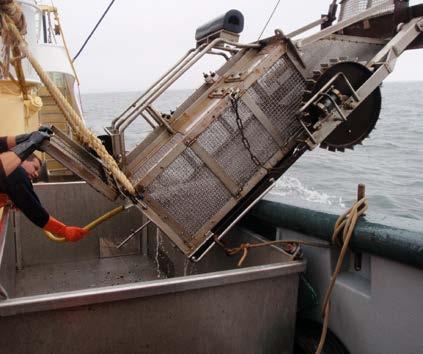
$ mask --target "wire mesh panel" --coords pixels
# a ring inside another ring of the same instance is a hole
[[[236,116],[232,107],[228,107],[220,117],[199,137],[198,142],[220,165],[233,180],[241,187],[255,174],[260,167],[254,164],[248,152],[242,142],[241,134],[236,122]],[[238,107],[238,112],[244,127],[244,134],[251,146],[251,150],[263,165],[278,150],[278,146],[274,143],[271,137],[244,103],[239,102]]]
[[[288,141],[291,136],[302,127],[299,122],[295,117],[301,105],[303,95],[306,85],[305,80],[286,55],[284,55],[248,90],[248,92],[278,131],[281,136],[283,141]]]
[[[195,154],[191,149],[188,148],[149,185],[146,191],[184,230],[184,234],[180,235],[187,241],[213,216],[230,200],[231,196],[229,192],[224,186]]]
[[[138,184],[151,168],[155,167],[160,160],[175,147],[176,144],[183,140],[183,136],[177,133],[166,143],[163,145],[143,163],[138,166],[133,172],[132,170],[132,175],[130,179],[134,185]]]
[[[394,7],[394,0],[344,0],[341,4],[341,8],[340,12],[339,21],[345,20],[352,17],[357,15],[362,12],[372,7],[373,7],[385,4],[380,11],[379,14],[387,12],[393,11]]]

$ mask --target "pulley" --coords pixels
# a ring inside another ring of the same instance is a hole
[[[367,67],[359,63],[352,61],[343,61],[330,64],[324,64],[321,66],[322,70],[314,72],[314,78],[308,81],[312,87],[304,95],[305,100],[308,100],[321,90],[326,85],[337,76],[326,92],[320,95],[320,97],[310,108],[307,112],[309,121],[315,122],[328,114],[335,109],[335,105],[338,105],[344,109],[351,110],[346,121],[339,125],[325,140],[320,146],[323,148],[327,148],[332,151],[344,151],[345,148],[352,148],[356,145],[361,143],[367,137],[374,128],[379,117],[381,106],[381,96],[380,87],[375,90],[361,103],[356,107],[348,107],[346,102],[348,98],[352,96],[352,91],[346,80],[350,83],[353,89],[356,90],[362,86],[370,77],[372,73]],[[345,77],[340,76],[341,72]]]

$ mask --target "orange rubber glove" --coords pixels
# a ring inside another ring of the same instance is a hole
[[[65,237],[67,241],[74,242],[81,240],[88,232],[87,230],[78,227],[68,226],[62,223],[51,216],[50,216],[48,221],[46,225],[45,225],[43,229],[52,233],[58,236]]]

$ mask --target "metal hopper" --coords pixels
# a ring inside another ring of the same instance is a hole
[[[332,2],[328,15],[288,35],[277,29],[274,36],[251,44],[239,44],[237,40],[243,25],[242,14],[232,11],[197,30],[197,47],[191,50],[120,116],[114,120],[108,130],[114,155],[139,193],[135,201],[144,214],[151,220],[192,260],[198,261],[217,240],[247,211],[304,152],[319,146],[335,151],[342,151],[362,142],[374,127],[379,115],[381,104],[380,83],[393,71],[396,60],[404,50],[422,46],[423,11],[421,4],[410,8],[407,1],[393,1],[343,0],[339,9],[336,1]],[[224,56],[228,61],[216,72],[205,76],[205,83],[171,115],[162,114],[154,108],[154,102],[197,61],[209,54]],[[125,148],[124,133],[128,126],[141,116],[153,127],[153,132],[133,150],[127,153]],[[297,36],[316,26],[321,26],[321,30],[310,36],[296,40]],[[109,183],[114,194],[117,186],[103,178],[102,183]]]

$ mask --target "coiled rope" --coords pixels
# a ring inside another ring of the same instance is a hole
[[[72,129],[76,137],[83,143],[95,151],[103,162],[106,168],[126,190],[131,196],[136,194],[135,188],[126,176],[120,169],[113,157],[109,154],[102,143],[85,125],[82,119],[70,104],[40,65],[29,50],[27,44],[22,36],[26,31],[25,22],[22,14],[18,15],[21,11],[19,6],[13,1],[6,1],[0,2],[0,12],[2,20],[2,35],[4,34],[11,45],[18,47],[31,64],[43,83],[46,87],[58,106],[61,110]],[[7,3],[4,8],[1,3]],[[15,16],[10,18],[9,13]],[[18,25],[13,21],[18,20]]]

